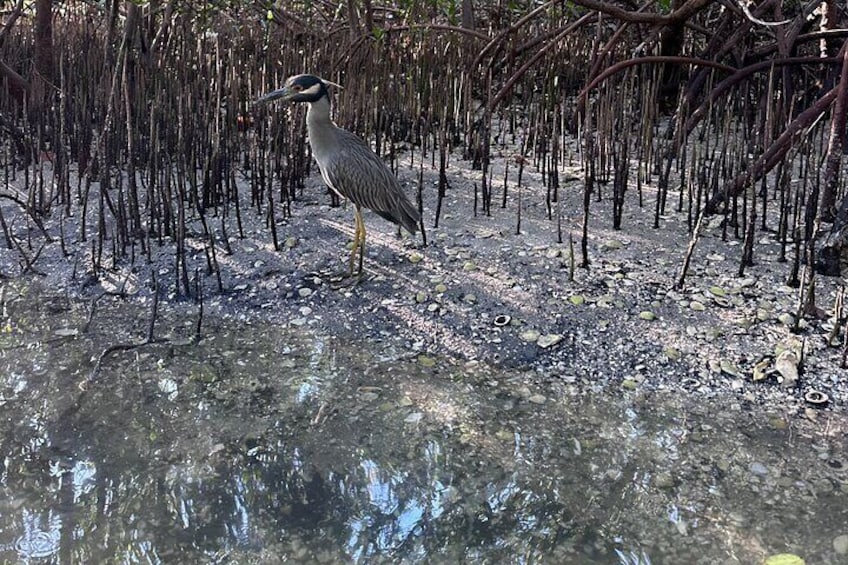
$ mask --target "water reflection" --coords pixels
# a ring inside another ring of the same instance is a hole
[[[113,360],[104,377],[87,393],[69,396],[83,370],[70,364],[50,377],[53,388],[38,387],[27,377],[29,357],[3,350],[3,465],[0,476],[0,562],[241,563],[355,563],[437,562],[617,564],[722,563],[735,556],[752,563],[766,553],[794,549],[815,563],[838,563],[830,541],[846,521],[844,477],[808,459],[809,446],[782,441],[790,434],[755,425],[745,414],[722,405],[687,405],[671,398],[614,397],[591,400],[549,392],[547,404],[531,403],[510,388],[487,389],[405,365],[403,379],[373,371],[375,357],[323,340],[301,342],[276,330],[249,328],[231,334],[221,331],[209,343]],[[70,341],[45,354],[87,360],[86,343]],[[750,475],[752,460],[771,470],[763,479]],[[844,445],[829,445],[828,460],[844,459]],[[430,408],[450,399],[450,413]],[[502,384],[519,378],[513,375],[495,379]],[[424,414],[411,424],[410,413]]]

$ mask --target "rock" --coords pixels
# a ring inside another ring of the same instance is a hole
[[[434,288],[435,292],[440,294],[446,292],[447,288],[445,284],[441,283],[438,283]]]
[[[663,350],[664,355],[671,361],[678,361],[681,357],[681,352],[677,349],[671,346],[666,346]]]
[[[730,376],[742,379],[745,377],[741,370],[738,368],[734,362],[728,359],[721,359],[719,364],[721,372]]]
[[[726,296],[726,291],[721,287],[717,286],[714,286],[710,287],[709,292],[713,295],[718,297],[722,297]]]
[[[411,254],[410,253],[409,260],[411,263],[416,264],[422,261],[424,256],[419,253],[415,252]]]
[[[835,552],[839,555],[848,555],[848,534],[843,534],[834,538],[832,544]]]
[[[768,470],[765,465],[759,462],[754,462],[749,465],[749,470],[753,475],[760,476],[765,476],[768,474]]]
[[[650,321],[652,321],[656,319],[656,317],[654,313],[650,311],[643,311],[639,313],[639,318],[643,320]]]
[[[534,394],[530,396],[529,396],[527,400],[532,403],[541,405],[545,403],[547,399],[544,395],[540,394]]]
[[[313,290],[311,288],[307,287],[302,287],[297,290],[298,294],[301,298],[305,298],[308,297],[313,294]]]
[[[667,472],[662,471],[653,476],[653,484],[656,488],[665,489],[672,488],[675,486],[675,482],[671,474]]]
[[[539,331],[532,329],[530,329],[525,331],[520,334],[520,338],[524,341],[529,342],[535,342],[539,339],[541,335]]]
[[[416,424],[420,422],[423,417],[423,413],[419,412],[413,412],[407,416],[404,420],[405,423],[410,424]]]
[[[424,355],[419,355],[417,359],[419,364],[424,367],[429,368],[435,366],[436,362],[434,358]]]
[[[694,300],[692,300],[689,304],[689,308],[695,311],[704,311],[706,308],[704,304],[698,301]]]
[[[563,336],[558,334],[546,334],[538,337],[537,344],[543,349],[551,347],[557,344],[563,340]]]
[[[798,372],[799,358],[792,349],[787,349],[780,353],[775,361],[775,368],[782,378],[782,385],[787,388],[795,386],[798,380]]]
[[[570,303],[576,306],[584,305],[585,301],[585,297],[582,295],[572,295],[569,299]]]

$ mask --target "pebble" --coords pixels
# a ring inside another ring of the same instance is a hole
[[[674,480],[671,474],[667,472],[659,472],[654,476],[653,480],[653,484],[656,488],[665,489],[674,487]]]
[[[534,394],[530,396],[529,395],[528,400],[529,402],[540,405],[545,403],[547,399],[544,395],[540,394]]]
[[[438,293],[442,293],[446,292],[447,288],[445,284],[441,283],[440,283],[435,286],[434,290]]]
[[[848,555],[848,534],[843,534],[834,538],[833,542],[832,542],[834,550],[838,555]]]
[[[313,292],[314,291],[310,288],[306,287],[302,287],[297,290],[299,296],[303,298],[309,297]]]
[[[790,326],[794,324],[794,316],[789,313],[783,313],[778,316],[778,320],[783,324],[787,326]]]
[[[749,471],[753,474],[759,476],[764,476],[768,474],[768,470],[765,465],[759,462],[753,462],[749,467]]]
[[[539,339],[541,335],[539,331],[532,329],[524,331],[520,334],[520,338],[524,341],[529,342],[535,342]]]
[[[410,424],[416,424],[420,422],[423,417],[423,413],[419,412],[413,412],[407,416],[404,420],[405,423]]]
[[[643,320],[650,321],[656,320],[656,316],[653,312],[649,311],[643,311],[639,313],[639,318]]]
[[[722,288],[718,286],[714,286],[710,287],[709,292],[713,295],[718,297],[722,297],[726,296],[726,291]]]
[[[663,351],[665,355],[669,360],[674,361],[681,359],[681,352],[677,349],[671,346],[666,346]]]
[[[691,309],[695,311],[704,311],[706,308],[704,304],[698,301],[693,300],[689,304],[690,309]]]
[[[572,295],[569,299],[570,303],[576,306],[584,305],[585,301],[585,297],[582,295]]]
[[[638,388],[638,384],[635,380],[627,378],[622,381],[621,386],[626,390],[634,390]]]
[[[435,366],[436,361],[434,358],[424,355],[418,355],[418,363],[424,367],[431,367]]]
[[[546,334],[538,337],[537,344],[542,348],[548,348],[553,346],[561,342],[564,336],[557,334]]]

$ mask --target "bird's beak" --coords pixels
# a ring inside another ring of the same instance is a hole
[[[284,87],[266,94],[255,101],[255,104],[260,104],[270,102],[278,99],[289,100],[294,93],[286,86]]]

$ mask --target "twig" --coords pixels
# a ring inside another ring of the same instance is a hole
[[[826,339],[827,346],[832,346],[834,341],[838,336],[842,323],[842,319],[844,303],[845,286],[841,286],[838,292],[835,301],[833,317],[833,326]],[[846,329],[846,334],[848,334],[848,329]]]
[[[47,275],[35,268],[35,263],[44,247],[43,244],[36,252],[34,256],[30,259],[16,238],[11,238],[25,264],[22,269],[22,273],[31,272],[43,276]]]
[[[697,221],[685,255],[683,264],[681,267],[680,274],[674,288],[680,290],[683,288],[690,263],[696,246],[698,241],[706,210],[702,208]]]
[[[195,286],[196,294],[199,305],[198,317],[195,330],[195,334],[193,339],[194,343],[198,343],[201,338],[201,330],[204,310],[203,305],[203,295],[202,280],[200,277],[200,270],[196,268],[195,281]]]
[[[139,348],[148,345],[156,343],[165,343],[169,341],[168,339],[156,339],[154,336],[154,329],[158,311],[158,307],[159,285],[154,271],[152,275],[154,286],[154,292],[152,304],[150,321],[147,334],[144,340],[134,343],[121,343],[112,345],[104,349],[99,356],[91,372],[87,378],[79,383],[78,386],[81,390],[85,391],[90,383],[94,381],[99,374],[106,357],[113,353],[120,351],[127,351]]]

